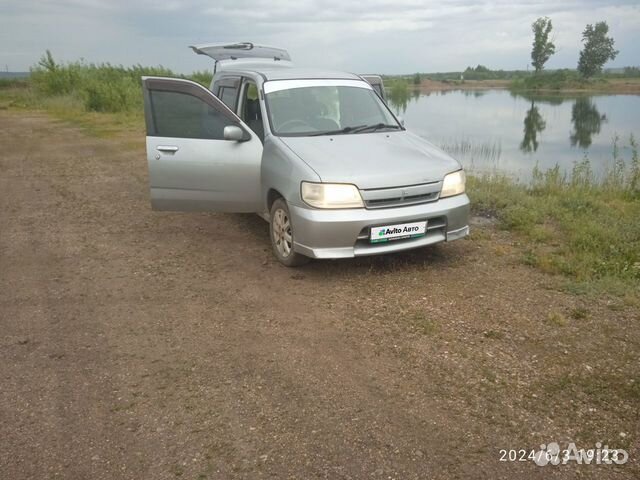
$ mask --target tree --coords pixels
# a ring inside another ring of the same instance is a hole
[[[532,52],[531,51],[532,64],[536,72],[537,73],[543,70],[544,65],[555,52],[555,45],[549,38],[552,28],[552,21],[547,17],[541,17],[532,23],[532,30],[534,34],[534,38]]]
[[[583,32],[582,39],[584,45],[583,49],[580,53],[578,65],[577,69],[585,78],[589,78],[596,74],[601,72],[603,66],[607,61],[615,59],[619,51],[614,49],[614,42],[613,38],[607,36],[609,27],[605,21],[594,24],[595,26],[588,24]]]

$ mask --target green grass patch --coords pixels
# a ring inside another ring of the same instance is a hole
[[[605,406],[612,403],[617,399],[627,402],[635,403],[640,401],[640,377],[630,377],[608,370],[606,374],[602,375],[597,372],[580,374],[564,374],[551,380],[543,386],[543,390],[552,395],[571,392],[576,398],[592,404]]]
[[[27,88],[29,85],[29,80],[26,78],[0,78],[0,89],[19,88]]]
[[[567,325],[567,320],[565,316],[561,313],[559,312],[553,311],[548,314],[548,315],[546,320],[549,325],[558,327],[562,327]]]
[[[531,185],[518,184],[503,176],[469,177],[468,190],[475,214],[496,216],[501,227],[519,233],[527,242],[522,261],[550,273],[565,275],[573,285],[572,290],[587,292],[593,290],[600,292],[604,290],[618,295],[627,295],[640,287],[640,172],[640,164],[636,140],[631,136],[628,147],[631,151],[631,162],[625,163],[619,155],[619,140],[615,138],[611,166],[601,179],[594,176],[587,159],[575,164],[571,175],[562,174],[558,167],[543,172],[535,168]]]
[[[12,106],[32,107],[55,111],[66,110],[107,113],[120,113],[142,115],[143,105],[141,76],[159,76],[189,78],[208,87],[213,74],[206,71],[198,71],[189,76],[179,75],[164,67],[144,67],[140,65],[128,67],[106,63],[97,64],[80,61],[63,64],[56,62],[48,50],[36,66],[32,69],[29,79],[12,79],[0,81],[0,101],[9,99],[13,102]]]
[[[602,77],[596,77],[592,79],[586,79],[574,70],[562,69],[558,70],[538,73],[516,78],[511,83],[510,88],[515,91],[522,90],[592,90],[604,89],[608,84],[607,80]]]
[[[34,109],[47,111],[57,118],[79,125],[89,134],[100,137],[112,137],[117,134],[135,131],[144,134],[143,100],[142,95],[141,76],[164,76],[190,79],[208,87],[212,78],[212,73],[207,71],[197,71],[187,76],[177,74],[164,67],[144,67],[139,65],[131,67],[88,63],[80,61],[63,64],[55,61],[51,53],[47,52],[32,70],[29,78],[7,79],[0,80],[0,109]]]
[[[162,67],[146,67],[138,66],[130,67],[116,66],[109,64],[92,64],[81,62],[74,62],[66,64],[58,64],[48,50],[38,64],[32,71],[30,80],[37,96],[47,98],[66,97],[82,105],[86,111],[105,112],[123,112],[140,111],[142,107],[141,76],[174,76],[174,72]]]

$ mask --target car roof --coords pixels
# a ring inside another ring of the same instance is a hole
[[[250,68],[237,69],[226,69],[220,72],[226,75],[241,74],[246,74],[248,73],[261,75],[266,81],[275,80],[304,79],[339,79],[362,80],[360,76],[352,73],[319,69],[311,69],[292,67],[271,67],[265,64],[264,67],[258,68],[254,67]]]

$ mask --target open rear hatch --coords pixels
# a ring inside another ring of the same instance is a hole
[[[225,64],[242,59],[250,59],[254,63],[288,62],[292,61],[289,54],[286,50],[280,48],[262,45],[257,45],[250,42],[242,42],[240,43],[220,43],[196,45],[190,47],[195,53],[208,56],[216,62],[216,66],[223,63]]]

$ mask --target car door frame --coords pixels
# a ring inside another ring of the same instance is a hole
[[[241,119],[208,89],[197,83],[189,80],[164,77],[142,77],[145,112],[145,120],[147,127],[147,156],[152,207],[156,210],[190,211],[259,212],[264,209],[261,193],[261,179],[262,144],[259,139]],[[240,127],[244,133],[242,140],[181,137],[169,137],[158,132],[153,95],[154,91],[181,93],[193,96],[226,118],[230,124]]]

